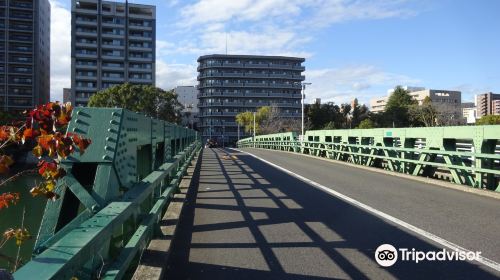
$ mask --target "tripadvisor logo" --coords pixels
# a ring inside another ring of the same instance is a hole
[[[422,261],[473,261],[481,258],[481,252],[477,251],[476,252],[468,251],[453,251],[444,249],[437,251],[419,251],[414,249],[402,248],[397,249],[393,246],[389,244],[382,244],[375,250],[375,260],[380,266],[389,267],[395,264],[400,258],[400,261],[408,261],[418,263]]]
[[[389,267],[393,265],[397,262],[398,257],[398,253],[395,247],[389,244],[381,244],[377,249],[375,253],[375,259],[379,265],[383,266],[384,267]]]

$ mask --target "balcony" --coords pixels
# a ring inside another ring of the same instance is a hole
[[[116,32],[102,32],[101,34],[102,38],[118,39],[122,39],[125,38],[125,34],[123,34]]]
[[[205,88],[209,87],[210,88],[225,87],[242,88],[240,87],[251,88],[276,88],[297,89],[301,89],[301,85],[299,83],[295,84],[275,83],[215,83],[207,84],[202,83],[199,87],[200,88]]]
[[[9,53],[30,53],[32,52],[32,48],[31,47],[19,46],[11,45],[9,48]]]
[[[93,20],[87,19],[78,18],[75,22],[77,26],[89,26],[93,27],[97,26],[97,20]]]
[[[88,69],[92,70],[93,69],[97,69],[97,65],[93,64],[75,64],[75,68],[78,69]]]
[[[31,25],[15,24],[9,24],[9,30],[12,32],[28,32],[32,33],[33,31],[33,27]]]
[[[122,71],[124,70],[124,66],[111,66],[102,64],[104,65],[101,66],[102,70],[115,71]]]
[[[120,21],[104,21],[104,19],[102,22],[102,26],[105,27],[124,27],[125,25],[125,23]]]
[[[32,21],[33,19],[33,14],[29,13],[21,13],[13,12],[9,14],[9,18],[11,19],[27,21]]]
[[[151,73],[153,70],[150,68],[145,68],[135,67],[129,66],[129,72],[131,71],[135,72],[146,73]]]
[[[153,51],[152,47],[145,47],[141,45],[129,45],[129,50],[134,51],[138,51],[153,52]]]
[[[133,77],[129,78],[129,82],[134,83],[147,84],[151,84],[153,82],[152,78],[131,78]]]
[[[129,24],[128,26],[130,30],[139,30],[148,31],[152,31],[153,27],[145,22],[143,23],[129,22]]]
[[[9,41],[24,42],[28,42],[28,43],[33,41],[33,37],[32,36],[24,35],[9,34]]]
[[[95,91],[98,89],[94,86],[86,86],[82,85],[78,86],[78,84],[75,88],[75,90],[84,90]]]
[[[97,5],[96,7],[91,9],[89,8],[81,8],[77,7],[75,8],[75,12],[78,14],[95,15],[97,15],[98,14],[97,9]]]
[[[130,34],[129,36],[129,40],[147,41],[152,41],[152,37],[150,36],[145,36],[138,34]]]
[[[95,41],[96,42],[84,41],[77,41],[76,43],[75,41],[75,46],[80,47],[85,47],[96,48],[97,46],[97,42]]]
[[[145,62],[152,62],[152,57],[146,57],[142,55],[135,55],[131,54],[129,55],[129,59],[130,61]]]
[[[77,35],[75,36],[82,36],[93,37],[97,37],[97,31],[93,30],[76,30],[75,34]]]
[[[31,57],[13,57],[9,59],[9,63],[13,63],[26,64],[31,64],[33,61]]]
[[[208,113],[211,116],[235,116],[241,112],[210,112],[212,113],[205,112],[204,115],[205,117]]]
[[[279,98],[286,98],[299,99],[301,98],[301,94],[279,93],[244,93],[224,92],[216,92],[212,93],[201,93],[197,95],[198,98],[219,97],[260,97]]]
[[[123,76],[122,77],[116,76],[103,76],[102,78],[103,82],[123,82],[121,83],[125,82],[125,80]]]
[[[197,69],[199,71],[203,69],[212,68],[235,68],[258,69],[278,69],[291,70],[304,71],[306,67],[302,66],[285,65],[279,64],[260,64],[238,63],[214,63],[208,64],[200,63],[200,64]]]
[[[75,57],[80,58],[95,58],[93,59],[97,58],[97,53],[95,52],[76,52],[75,55]]]
[[[84,75],[78,75],[77,73],[76,78],[78,80],[92,81],[96,81],[97,77],[96,76]]]
[[[11,3],[10,1],[9,7],[21,10],[32,10],[33,8],[33,4],[31,3],[12,2]]]

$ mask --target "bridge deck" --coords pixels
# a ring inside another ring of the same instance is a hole
[[[247,154],[228,150],[236,159],[228,158],[222,149],[205,149],[203,153],[198,188],[193,191],[180,223],[167,273],[168,279],[328,279],[333,278],[374,279],[409,278],[488,279],[498,277],[498,271],[480,264],[457,261],[451,262],[423,262],[419,263],[399,262],[389,268],[381,268],[373,258],[375,250],[380,244],[387,243],[400,247],[415,248],[422,251],[441,250],[442,246],[316,188]],[[277,152],[246,149],[272,162],[290,169],[303,176],[312,179],[374,207],[474,251],[481,250],[485,256],[498,262],[500,253],[498,216],[500,212],[498,200],[429,185],[422,183],[301,156]]]

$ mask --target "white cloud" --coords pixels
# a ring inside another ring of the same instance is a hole
[[[162,60],[156,60],[156,86],[167,90],[175,88],[177,86],[185,86],[196,85],[197,68],[196,64],[168,64]]]
[[[420,80],[408,77],[404,75],[387,72],[370,65],[358,65],[339,68],[306,70],[305,74],[308,82],[313,83],[306,90],[306,100],[311,101],[315,98],[321,98],[323,102],[332,101],[338,103],[351,101],[353,98],[357,98],[363,103],[368,104],[370,98],[377,96],[384,96],[387,90],[399,84],[404,85],[412,85],[419,84]]]
[[[278,18],[292,25],[297,25],[300,19],[302,12],[306,10],[310,12],[306,20],[302,20],[302,24],[309,26],[312,24],[320,27],[343,21],[353,20],[380,19],[394,17],[403,17],[412,16],[416,14],[413,10],[402,7],[409,1],[405,0],[394,1],[386,0],[373,1],[361,0],[319,0],[240,0],[236,1],[218,0],[200,0],[194,4],[184,6],[181,14],[183,19],[182,26],[193,26],[197,24],[201,24],[217,22],[224,22],[232,20],[237,21],[261,21],[274,20]]]
[[[250,20],[251,21],[256,21],[272,17],[287,16],[295,16],[299,14],[301,10],[301,5],[310,1],[286,0],[240,0],[236,1],[218,0],[201,0],[194,4],[185,6],[182,12],[184,20],[183,25],[188,26],[213,22],[222,22],[234,19],[240,21]]]
[[[210,50],[209,52],[225,53],[226,39],[227,38],[228,53],[233,54],[256,54],[279,55],[283,55],[286,53],[294,53],[295,46],[301,41],[294,32],[283,30],[268,29],[267,31],[261,32],[235,31],[226,33],[222,32],[214,32],[201,35],[200,41],[201,45],[205,51]]]
[[[69,10],[63,7],[60,1],[56,0],[50,0],[51,8],[51,81],[50,85],[51,89],[51,100],[56,101],[54,100],[62,101],[62,92],[64,87],[71,87],[71,27],[71,14]]]
[[[402,18],[416,15],[416,11],[406,8],[401,5],[409,2],[404,0],[396,1],[391,0],[369,1],[324,0],[316,6],[318,8],[311,22],[318,27],[324,27],[339,22],[357,20],[368,20],[398,17]]]

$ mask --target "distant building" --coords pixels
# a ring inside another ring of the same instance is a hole
[[[302,64],[306,59],[295,57],[248,55],[227,55],[216,54],[203,56],[198,59],[198,79],[200,118],[200,128],[203,140],[211,138],[220,143],[223,141],[229,144],[236,142],[239,130],[242,138],[250,135],[245,133],[243,128],[239,129],[234,117],[239,113],[255,111],[264,106],[274,106],[278,108],[281,117],[294,118],[300,119],[301,113],[301,83],[305,78],[301,73],[306,69]]]
[[[460,91],[441,90],[427,89],[423,89],[425,90],[410,91],[410,95],[421,105],[426,97],[429,97],[434,105],[440,110],[445,113],[451,118],[457,120],[462,119],[461,95]],[[390,96],[379,98],[375,98],[370,101],[371,111],[375,113],[381,112],[385,111],[385,107]]]
[[[198,96],[199,90],[194,86],[179,86],[174,89],[174,91],[178,95],[177,100],[182,104],[184,108],[182,111],[182,125],[191,127],[196,128],[198,124]]]
[[[0,5],[0,109],[8,111],[22,111],[50,101],[50,19],[51,15],[50,4],[48,0],[1,0]]]
[[[315,98],[314,101],[313,105],[314,104],[319,104],[320,106],[321,102],[321,98]]]
[[[63,88],[63,101],[64,103],[71,102],[71,89],[69,88]]]
[[[120,3],[108,1],[84,0],[72,0],[72,36],[71,45],[72,51],[71,58],[72,69],[71,73],[72,103],[78,106],[86,105],[91,95],[103,89],[128,82],[135,84],[155,85],[155,68],[156,14],[155,6],[129,3]]]
[[[477,112],[476,107],[474,102],[466,102],[462,103],[462,115],[465,120],[465,123],[469,124],[473,124],[476,122],[476,118]]]
[[[489,115],[500,115],[500,94],[497,94],[490,92],[482,94],[476,95],[477,118],[481,118],[482,116]]]
[[[373,97],[370,101],[371,112],[376,113],[383,112],[385,109],[386,104],[390,96],[394,91],[394,89],[389,89],[387,92],[387,96],[374,98]],[[404,86],[402,86],[402,88],[410,93],[418,91],[424,91],[425,87]]]

